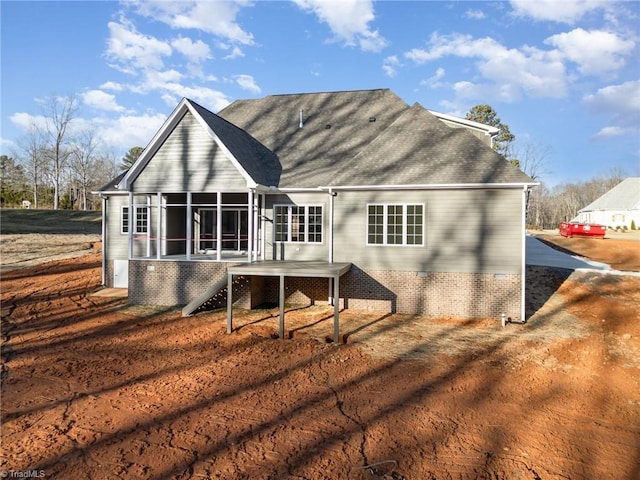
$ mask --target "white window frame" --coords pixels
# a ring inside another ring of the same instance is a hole
[[[133,223],[133,227],[134,229],[133,234],[144,234],[148,233],[149,229],[149,208],[145,206],[135,206],[133,207],[136,212],[135,220]],[[121,228],[121,234],[127,235],[131,224],[131,215],[129,215],[129,206],[124,204],[121,208],[121,220],[120,224]],[[142,230],[138,230],[138,215],[146,215],[146,229]],[[125,227],[125,215],[126,217],[126,230]]]
[[[324,243],[324,205],[320,204],[275,204],[273,207],[273,236],[275,242],[294,244],[310,244],[319,245]],[[303,241],[292,240],[293,226],[293,208],[304,208],[304,222],[305,228]],[[320,240],[310,240],[309,235],[317,235],[317,232],[310,233],[309,229],[310,225],[309,220],[309,208],[320,208],[320,225],[321,229],[320,234]],[[286,223],[287,229],[286,236],[287,240],[277,240],[278,216],[278,209],[287,208],[287,219]]]
[[[403,247],[424,247],[426,234],[426,207],[425,203],[415,203],[373,203],[367,204],[365,213],[366,217],[365,224],[366,225],[365,240],[367,246],[380,246]],[[397,207],[402,206],[402,243],[388,243],[388,216],[389,207]],[[407,207],[418,207],[422,207],[421,222],[422,231],[420,243],[407,243],[408,233],[407,234],[408,226],[408,216]],[[370,236],[369,231],[370,225],[369,220],[370,212],[370,207],[383,207],[383,229],[382,233],[383,243],[372,243],[368,240]]]

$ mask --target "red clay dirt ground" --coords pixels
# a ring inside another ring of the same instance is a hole
[[[126,299],[91,295],[100,285],[100,255],[95,244],[93,253],[2,274],[2,470],[9,479],[31,472],[46,478],[217,479],[639,479],[640,470],[640,277],[529,268],[526,308],[533,314],[526,325],[509,324],[503,330],[498,319],[431,318],[343,311],[340,328],[348,342],[337,347],[324,341],[332,331],[331,310],[323,306],[289,309],[285,322],[291,338],[276,340],[277,310],[260,310],[236,313],[236,332],[226,335],[224,311],[207,312],[183,319],[179,310],[126,305]],[[613,240],[572,239],[596,242],[608,251],[592,251],[592,258],[629,247]]]

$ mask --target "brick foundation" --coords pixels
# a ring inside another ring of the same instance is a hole
[[[430,272],[420,275],[415,272],[389,271],[366,271],[355,266],[340,279],[341,305],[353,309],[468,318],[477,317],[499,318],[503,312],[514,320],[521,320],[521,276],[513,274],[506,275]],[[225,275],[232,263],[196,262],[134,261],[129,262],[129,302],[135,304],[185,305]],[[265,302],[278,303],[279,277],[254,277],[239,279],[234,285],[234,305],[240,308],[252,308]],[[329,283],[327,278],[286,277],[285,282],[285,301],[289,304],[327,303],[329,295]],[[223,307],[226,303],[226,293],[210,307]]]
[[[482,317],[499,318],[502,312],[515,321],[521,320],[521,275],[505,275],[431,272],[421,276],[414,272],[388,271],[364,271],[354,266],[340,281],[341,304],[350,309],[441,316],[452,316],[465,318]],[[289,277],[285,278],[285,301],[290,304],[328,303],[329,291],[328,280],[323,278],[310,278]],[[278,302],[279,279],[275,278],[265,278],[265,301]]]
[[[128,298],[131,304],[184,305],[188,303],[220,279],[227,275],[227,268],[236,264],[231,263],[197,262],[141,261],[133,260],[129,262],[128,276],[129,284]],[[248,281],[234,282],[234,305],[240,308],[251,308],[250,286]],[[226,305],[226,295],[224,297],[214,307]]]

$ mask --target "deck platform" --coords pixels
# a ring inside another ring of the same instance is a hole
[[[232,310],[233,298],[232,286],[233,282],[233,276],[272,276],[280,278],[279,291],[279,307],[280,311],[279,328],[279,338],[284,339],[284,302],[285,294],[284,281],[285,277],[296,277],[329,278],[333,280],[334,318],[334,343],[339,344],[339,291],[340,277],[351,269],[352,263],[334,263],[323,261],[288,261],[262,261],[233,266],[228,269],[227,320],[227,332],[231,333],[233,329],[233,314]]]

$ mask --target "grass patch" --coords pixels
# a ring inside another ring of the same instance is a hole
[[[35,233],[58,234],[101,234],[101,211],[93,211],[53,210],[33,209],[0,209],[0,234],[20,234]]]

